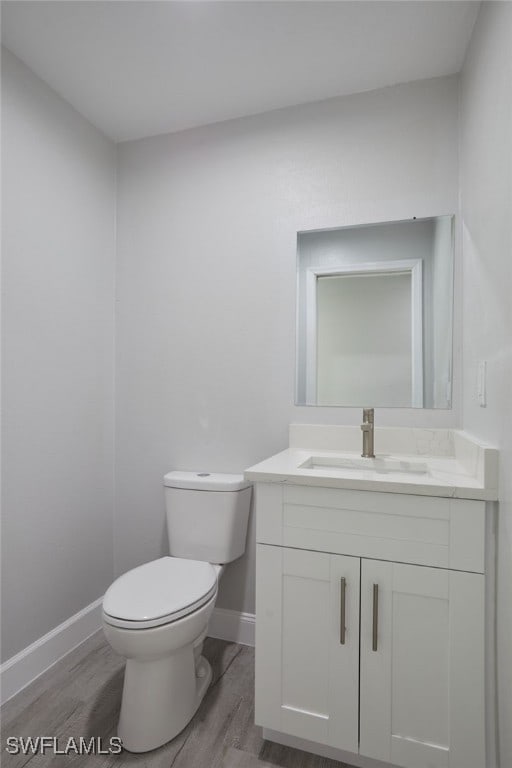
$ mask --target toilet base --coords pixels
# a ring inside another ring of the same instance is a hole
[[[139,753],[155,749],[175,738],[192,719],[207,691],[212,679],[212,671],[209,663],[202,655],[195,665],[192,647],[188,646],[174,654],[171,658],[141,662],[131,659],[127,659],[118,734],[122,741],[124,749],[130,752]]]
[[[118,729],[118,734],[126,750],[138,753],[156,749],[174,738],[188,723],[194,715],[208,689],[212,676],[210,665],[200,653],[216,598],[215,593],[208,602],[192,613],[171,623],[151,628],[127,629],[112,625],[103,616],[103,627],[107,640],[115,651],[127,659]]]

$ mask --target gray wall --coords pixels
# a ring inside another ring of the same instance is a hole
[[[461,84],[461,190],[463,221],[464,275],[464,401],[464,428],[500,448],[500,469],[497,576],[498,595],[497,634],[500,755],[502,768],[512,765],[512,496],[512,302],[512,145],[512,3],[482,3],[464,68]],[[487,408],[479,407],[476,394],[477,364],[479,360],[487,360]]]
[[[112,578],[113,437],[113,309],[115,186],[115,147],[11,54],[2,53],[2,133],[3,371],[2,659],[8,658],[102,595]]]
[[[289,422],[360,423],[360,409],[300,408],[294,406],[296,247],[297,231],[458,212],[457,78],[445,78],[404,85],[174,134],[119,145],[116,386],[117,420],[115,548],[116,574],[166,552],[162,475],[171,468],[237,472],[285,447]],[[252,611],[254,606],[254,548],[252,535],[246,557],[228,568],[221,587],[219,606]],[[410,409],[378,409],[378,424],[452,426],[458,423],[458,411],[421,411]]]
[[[457,78],[414,83],[185,132],[121,145],[118,151],[118,219],[116,397],[117,401],[116,508],[112,508],[112,404],[114,203],[115,169],[112,145],[12,56],[6,53],[4,69],[4,329],[6,338],[4,357],[4,658],[13,654],[101,595],[113,576],[166,552],[162,475],[171,468],[238,471],[286,446],[289,422],[359,423],[360,409],[300,408],[294,406],[296,231],[431,215],[457,209]],[[251,526],[247,556],[227,569],[219,600],[221,606],[252,611],[254,603],[254,540]],[[458,410],[449,412],[379,409],[379,424],[450,426],[458,423]]]

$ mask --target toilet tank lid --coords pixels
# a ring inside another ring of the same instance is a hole
[[[233,474],[200,472],[178,471],[171,471],[164,476],[164,485],[171,488],[211,491],[238,491],[250,487],[251,483],[243,478],[243,474]]]

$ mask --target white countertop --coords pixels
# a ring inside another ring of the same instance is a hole
[[[422,463],[427,468],[426,472],[409,474],[398,471],[381,472],[373,468],[361,469],[334,467],[319,468],[301,467],[310,457],[359,459],[361,453],[344,449],[349,445],[353,449],[358,427],[326,427],[311,425],[291,425],[290,432],[291,447],[247,469],[244,478],[253,482],[272,482],[372,491],[483,500],[497,500],[497,450],[480,442],[463,432],[452,430],[375,429],[376,458]],[[407,452],[392,451],[393,447],[411,449]],[[334,438],[342,450],[332,450]],[[386,452],[378,452],[379,439]],[[312,440],[311,448],[300,444]],[[437,444],[441,447],[438,454],[433,453]]]

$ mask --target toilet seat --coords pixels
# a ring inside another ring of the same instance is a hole
[[[217,588],[217,574],[215,569],[210,563],[182,558],[164,557],[133,569],[117,579],[106,592],[103,602],[103,616],[106,623],[118,627],[130,629],[143,629],[160,626],[173,622],[194,612],[216,596]]]

